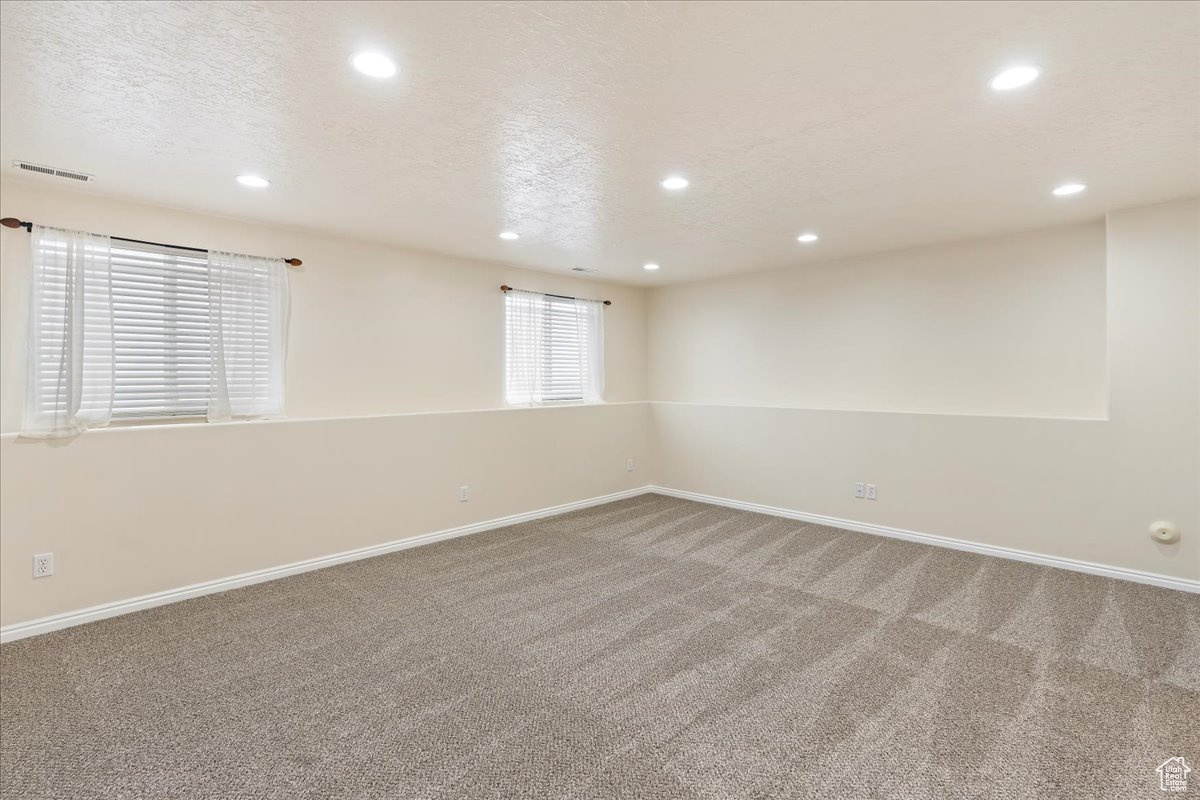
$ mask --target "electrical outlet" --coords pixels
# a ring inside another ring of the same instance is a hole
[[[854,485],[854,497],[861,499],[865,496],[865,487],[864,483],[860,482],[856,482]]]
[[[459,502],[469,502],[469,485],[464,485],[459,487]]]
[[[873,500],[877,500],[877,486],[874,484],[866,484],[866,499]]]
[[[634,459],[631,458],[627,460],[626,471],[630,472],[634,471]]]
[[[33,577],[36,578],[48,577],[53,575],[53,553],[38,554],[33,556]]]

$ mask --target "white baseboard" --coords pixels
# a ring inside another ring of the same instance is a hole
[[[865,533],[883,536],[1063,569],[1194,593],[1200,593],[1200,581],[1042,554],[1006,547],[982,544],[970,541],[815,514],[657,486],[649,486],[649,492],[710,504],[786,518]]]
[[[1200,581],[1081,561],[884,526],[651,485],[611,494],[435,532],[233,576],[33,620],[0,628],[0,643],[7,642],[200,596],[222,592],[240,587],[471,534],[508,526],[645,494],[652,493],[855,531],[965,551],[1200,594]]]
[[[12,641],[82,624],[201,596],[216,593],[353,561],[547,517],[644,494],[650,490],[647,486],[625,491],[407,538],[237,575],[37,619],[0,628],[0,643]]]

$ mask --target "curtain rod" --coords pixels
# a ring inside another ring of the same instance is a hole
[[[111,240],[140,244],[205,253],[209,252],[207,249],[174,245],[122,237],[110,236]],[[9,217],[0,219],[0,225],[13,229],[22,228],[31,233],[33,223]],[[300,267],[303,262],[297,258],[282,258],[281,260],[293,267]]]
[[[589,298],[583,298],[543,292],[534,292],[546,296],[564,299],[581,300],[587,300],[593,302],[600,302],[606,306],[610,306],[613,302],[609,300],[604,300],[600,301]],[[500,288],[502,292],[506,293],[514,290],[513,287],[506,285],[501,285]],[[529,290],[520,290],[524,292]]]

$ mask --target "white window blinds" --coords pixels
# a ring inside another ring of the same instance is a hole
[[[112,312],[115,355],[113,417],[136,419],[175,416],[205,416],[208,406],[211,362],[210,344],[208,268],[207,254],[147,245],[131,245],[114,241],[112,249]]]
[[[27,435],[64,436],[114,420],[205,416],[211,420],[282,414],[284,347],[287,317],[287,277],[283,261],[137,243],[34,226],[33,233],[33,327],[31,331],[30,376],[25,429]]]
[[[506,294],[506,398],[509,405],[536,405],[567,402],[600,402],[603,391],[603,305],[596,301],[559,297],[511,289]]]

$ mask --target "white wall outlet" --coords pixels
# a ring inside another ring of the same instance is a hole
[[[626,471],[630,472],[634,471],[634,459],[631,458],[627,460]]]
[[[874,484],[866,484],[866,499],[873,500],[877,500],[877,486]]]
[[[865,487],[864,483],[860,482],[856,482],[854,485],[854,497],[860,499],[865,496]]]
[[[458,496],[459,502],[469,502],[469,485],[464,485],[459,487],[459,491]]]
[[[1156,521],[1150,527],[1150,534],[1154,540],[1162,544],[1172,544],[1179,541],[1180,534],[1178,530],[1172,523],[1165,521]]]
[[[38,554],[33,556],[33,577],[36,578],[48,577],[53,575],[53,553]]]

